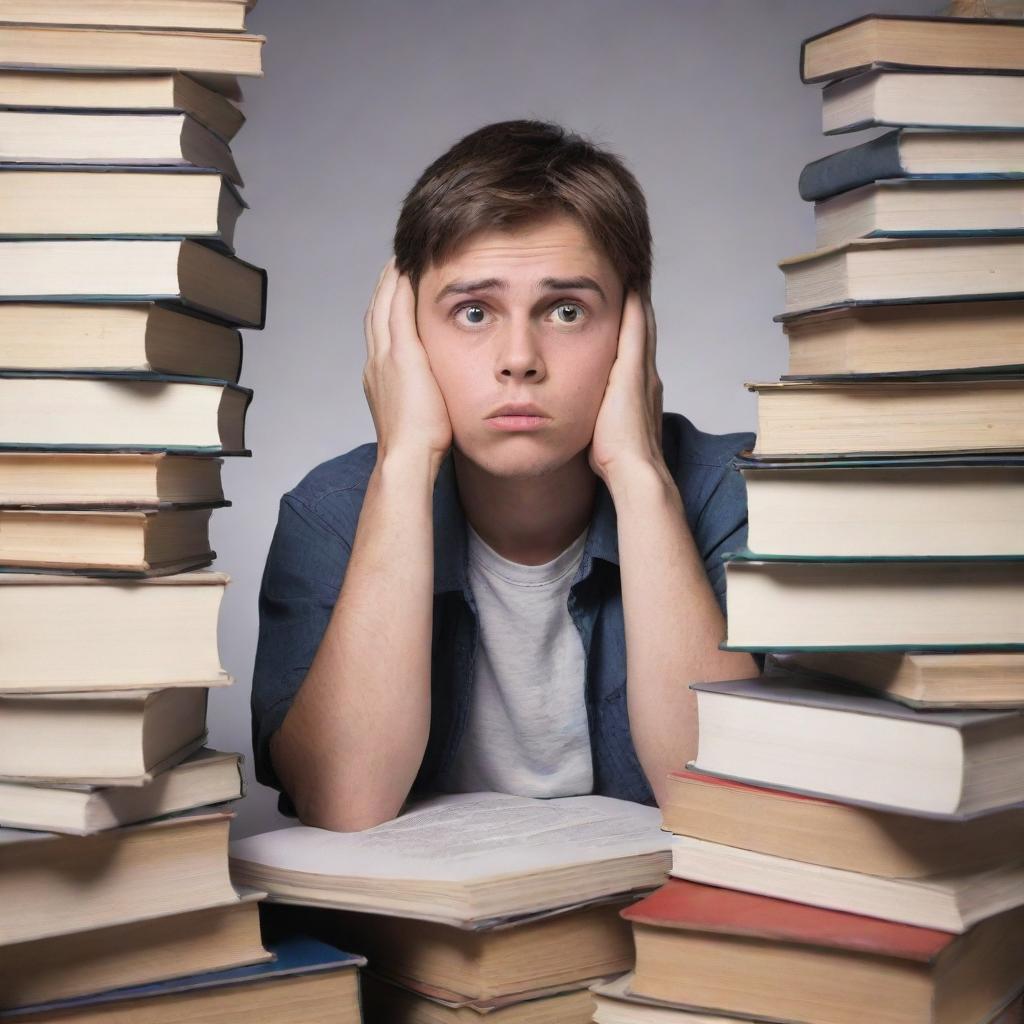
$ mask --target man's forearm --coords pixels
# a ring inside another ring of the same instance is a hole
[[[270,745],[274,764],[304,823],[340,831],[363,829],[395,817],[406,799],[421,762],[429,733],[433,575],[432,492],[438,468],[428,460],[396,456],[379,461],[370,477],[343,585],[318,651],[293,704]]]
[[[663,804],[667,773],[684,765],[696,752],[697,735],[696,700],[688,685],[693,681],[741,678],[758,674],[755,662],[748,654],[719,651],[726,624],[688,525],[679,493],[666,468],[639,464],[610,479],[609,487],[616,508],[627,656],[628,708],[631,734],[637,753],[659,805]]]

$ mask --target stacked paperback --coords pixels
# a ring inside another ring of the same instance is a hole
[[[165,1021],[217,1013],[219,1020],[285,1020],[279,1008],[306,990],[342,1020],[359,1020],[355,970],[359,960],[314,942],[285,941],[268,951],[262,946],[257,891],[235,889],[228,870],[229,802],[243,796],[240,756],[205,748],[208,690],[231,683],[218,658],[217,621],[228,576],[213,569],[208,526],[213,509],[227,505],[221,485],[222,455],[246,455],[243,423],[252,392],[240,387],[241,328],[263,326],[265,274],[234,255],[234,226],[245,205],[229,143],[242,124],[237,76],[260,74],[261,37],[244,33],[244,0],[0,0],[0,404],[0,905],[0,1019],[15,1021]]]
[[[802,197],[815,203],[818,249],[784,263],[789,371],[780,382],[748,385],[758,394],[759,428],[756,449],[738,460],[750,498],[747,549],[727,556],[728,649],[769,653],[767,672],[758,679],[696,684],[700,746],[694,763],[672,775],[663,826],[673,834],[671,879],[655,893],[625,910],[637,943],[634,974],[595,989],[599,1024],[699,1024],[751,1019],[803,1024],[978,1024],[1019,1020],[1024,977],[1024,517],[1024,21],[871,15],[807,40],[802,49],[803,80],[823,83],[826,134],[886,125],[892,131],[808,165],[799,179]]]

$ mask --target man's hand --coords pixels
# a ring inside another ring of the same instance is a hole
[[[613,364],[595,426],[589,457],[590,468],[609,486],[611,476],[638,466],[659,468],[667,474],[661,448],[663,385],[656,368],[656,326],[649,296],[630,290],[626,295],[620,326],[616,359]]]
[[[415,313],[415,297],[408,275],[398,273],[394,257],[383,268],[364,319],[367,359],[363,373],[363,386],[378,438],[378,459],[396,452],[410,453],[417,457],[425,455],[438,465],[452,444],[452,429],[445,402],[430,367],[428,357],[417,332]]]

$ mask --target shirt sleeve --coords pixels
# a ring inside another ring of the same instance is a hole
[[[278,806],[282,814],[297,816],[293,804],[272,767],[269,748],[270,739],[282,723],[310,667],[333,612],[350,557],[351,544],[319,516],[310,506],[290,493],[280,500],[279,516],[266,561],[259,594],[259,630],[251,694],[252,736],[256,781],[280,791]]]

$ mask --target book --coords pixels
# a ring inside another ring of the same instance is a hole
[[[917,879],[880,878],[858,870],[837,869],[686,836],[677,836],[673,842],[673,877],[810,905],[960,934],[981,921],[1024,904],[1024,862],[1017,858],[985,869]]]
[[[217,455],[249,455],[244,436],[246,414],[253,390],[219,380],[158,374],[80,374],[58,371],[42,372],[0,371],[0,451],[157,451]]]
[[[484,929],[471,930],[440,923],[377,914],[268,903],[264,908],[266,928],[307,933],[324,941],[366,956],[378,976],[421,994],[453,1001],[494,1002],[532,998],[537,991],[553,992],[626,971],[633,965],[632,932],[619,913],[633,898],[610,897],[569,909],[519,918]]]
[[[108,579],[90,575],[0,572],[0,693],[57,693],[168,689],[173,687],[206,688],[227,686],[233,681],[221,665],[217,642],[219,609],[230,576],[212,569],[145,579]]]
[[[262,946],[258,908],[262,894],[253,891],[243,894],[236,902],[190,911],[3,946],[4,954],[0,961],[0,1012],[104,992],[120,988],[269,961],[273,957]]]
[[[332,833],[301,825],[236,840],[231,847],[232,874],[236,881],[269,892],[271,900],[417,918],[467,928],[482,928],[503,919],[577,904],[605,896],[625,894],[657,885],[669,865],[669,842],[658,826],[660,816],[656,808],[596,795],[542,800],[494,793],[469,793],[430,797],[393,820],[357,833]]]
[[[272,961],[148,984],[126,987],[100,994],[48,1003],[0,1014],[0,1019],[13,1024],[50,1020],[73,1021],[77,1024],[179,1024],[183,1021],[216,1021],[220,1024],[306,1024],[310,1021],[330,1021],[334,1024],[359,1024],[361,1018],[357,969],[365,962],[360,958],[302,936],[291,936],[269,947]]]
[[[1024,556],[1024,456],[939,457],[769,461],[738,457],[734,461],[746,484],[749,523],[747,545],[750,550],[763,555],[826,558],[839,556],[880,557]]]
[[[74,113],[46,110],[4,109],[0,111],[0,161],[13,163],[74,165],[81,164],[117,165],[123,164],[215,169],[237,186],[243,182],[228,145],[213,132],[187,113],[110,113],[96,110]]]
[[[963,819],[925,817],[804,795],[688,770],[680,770],[669,773],[667,801],[663,808],[663,827],[675,834],[846,871],[859,871],[884,878],[923,879],[938,875],[971,872],[1001,864],[1023,847],[1024,809],[1018,807]]]
[[[691,684],[696,693],[700,730],[694,767],[699,771],[760,785],[916,814],[965,817],[1020,804],[1024,786],[1024,715],[1014,711],[916,711],[870,694],[855,692],[828,679],[773,675],[753,679]]]
[[[233,327],[152,302],[133,304],[54,303],[9,303],[0,303],[0,367],[5,370],[146,373],[204,377],[238,383],[242,361],[241,333]]]
[[[234,324],[262,328],[265,315],[265,271],[199,242],[185,239],[119,239],[81,240],[48,239],[36,240],[0,241],[0,301],[90,301],[94,302],[163,300],[180,303]]]
[[[76,782],[104,785],[142,786],[204,745],[206,738],[207,689],[199,687],[179,687],[153,691],[123,691],[41,694],[15,693],[0,695],[0,779],[51,782]]]
[[[77,835],[88,835],[200,807],[241,799],[245,790],[240,754],[222,752],[204,747],[154,777],[141,787],[0,782],[0,826]]]
[[[835,651],[826,653],[809,651],[772,656],[783,667],[831,675],[872,689],[882,695],[913,707],[930,708],[981,708],[1024,707],[1024,653],[996,653],[984,652],[938,653],[887,651]]]
[[[902,179],[911,180],[1021,180],[1024,176],[1024,137],[1018,133],[918,130],[902,128],[808,163],[800,173],[798,187],[801,198],[808,201],[823,200],[876,181]]]
[[[201,506],[206,507],[226,507],[232,504],[224,498],[221,480],[222,459],[169,453],[0,451],[0,508],[156,508]]]
[[[201,238],[232,252],[236,221],[247,205],[234,187],[219,174],[179,169],[158,170],[104,166],[53,169],[44,165],[0,167],[0,187],[11,202],[0,209],[0,238],[86,238],[174,236]]]
[[[786,651],[790,650],[875,649],[958,651],[965,649],[1024,651],[1024,618],[1018,613],[1024,594],[1024,562],[1015,559],[901,560],[883,558],[854,560],[759,559],[736,552],[725,562],[727,585],[727,649]]]
[[[631,995],[629,990],[634,976],[631,971],[619,978],[593,985],[590,990],[595,1002],[593,1021],[597,1024],[737,1024],[738,1018],[655,1005]]]
[[[810,83],[845,77],[871,67],[898,67],[924,70],[933,69],[1024,73],[1024,25],[1017,19],[974,18],[869,14],[828,29],[805,39],[801,45],[800,63],[802,82]]]
[[[748,383],[746,388],[758,394],[758,436],[753,452],[754,456],[787,458],[800,456],[954,454],[1021,451],[1024,447],[1024,374],[995,376],[967,375],[928,379],[882,379],[866,377],[827,380]]]
[[[175,112],[187,114],[228,143],[245,123],[244,115],[229,99],[188,76],[177,72],[141,74],[137,73],[107,74],[94,72],[78,73],[59,70],[49,71],[0,70],[0,107],[46,111],[81,111],[89,114],[100,111],[137,112]]]
[[[865,1020],[880,1021],[883,1006],[885,1024],[963,1024],[986,1021],[1000,1012],[1019,995],[1022,985],[1017,951],[1024,937],[1024,908],[1000,914],[959,936],[670,878],[660,890],[622,912],[633,924],[638,960],[628,992],[637,996],[737,1016],[799,1021],[803,1024],[863,1024]]]
[[[1024,181],[920,181],[896,180],[870,183],[848,192],[815,203],[816,245],[820,248],[839,246],[858,238],[875,237],[918,237],[965,234],[975,235],[1024,233]]]
[[[167,575],[209,565],[217,555],[210,547],[209,534],[210,509],[165,508],[157,510],[108,511],[0,510],[0,567],[39,571],[58,570],[97,570],[133,576]]]
[[[836,306],[830,310],[787,317],[782,324],[788,341],[788,376],[827,376],[863,374],[922,374],[964,370],[1006,371],[1024,366],[1024,338],[1019,330],[1024,313],[1024,301],[1012,300]]]
[[[235,904],[239,898],[228,876],[226,853],[231,812],[211,810],[180,815],[84,837],[0,828],[0,892],[3,896],[4,913],[0,922],[0,941],[5,946],[118,925],[144,922],[166,915]]]
[[[864,238],[797,256],[780,262],[786,281],[785,315],[837,306],[866,303],[1020,297],[1024,290],[1024,237],[950,237],[932,238]]]
[[[154,0],[142,3],[138,0],[0,0],[0,21],[11,23],[94,25],[105,27],[132,27],[171,28],[243,32],[246,12],[254,6],[255,0]]]

